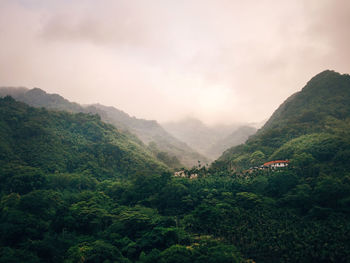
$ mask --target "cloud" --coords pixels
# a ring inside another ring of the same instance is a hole
[[[319,43],[322,47],[328,51],[325,59],[331,64],[344,70],[348,70],[349,66],[350,56],[349,48],[350,44],[349,25],[350,27],[350,2],[346,0],[330,1],[322,0],[321,4],[308,6],[307,8],[310,14],[313,18],[307,32],[312,40]]]
[[[94,7],[97,9],[86,8],[82,1],[61,9],[55,13],[51,13],[43,28],[42,36],[47,39],[53,41],[71,41],[75,42],[80,41],[89,42],[98,45],[125,45],[140,46],[145,45],[152,41],[152,36],[153,32],[150,31],[154,19],[147,13],[142,13],[138,12],[138,8],[134,9],[125,1],[101,1]]]
[[[0,2],[0,32],[2,47],[0,51],[0,85],[36,86],[48,91],[58,93],[72,100],[83,103],[98,102],[115,106],[135,116],[164,121],[190,116],[197,117],[208,123],[242,121],[257,121],[267,118],[279,104],[291,94],[300,89],[313,75],[328,68],[346,73],[350,63],[348,47],[350,43],[350,37],[347,32],[350,21],[349,1],[311,0],[282,1],[266,0],[259,1],[205,0],[178,1],[164,0],[103,0],[99,1],[85,0],[70,1],[4,0]]]

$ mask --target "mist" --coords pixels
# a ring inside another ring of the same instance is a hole
[[[78,1],[0,0],[0,86],[24,86],[29,88],[38,87],[50,93],[57,93],[73,101],[84,104],[97,103],[113,106],[139,118],[155,119],[161,122],[174,121],[190,117],[197,118],[208,124],[243,122],[259,122],[269,117],[272,113],[288,96],[302,88],[312,76],[327,68],[348,74],[350,63],[350,37],[348,33],[350,22],[350,4],[347,0],[289,1],[276,1],[270,0],[254,1],[208,0],[176,1],[165,0],[135,1],[90,0]]]

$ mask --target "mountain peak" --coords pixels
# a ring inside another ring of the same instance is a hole
[[[301,91],[295,93],[285,100],[272,115],[265,125],[259,130],[255,136],[248,140],[247,145],[257,149],[251,145],[259,145],[260,149],[264,149],[264,153],[268,155],[280,147],[288,141],[303,135],[308,134],[323,132],[331,127],[330,120],[341,122],[347,119],[350,114],[350,76],[347,74],[341,74],[331,70],[325,70],[312,78]],[[235,153],[237,149],[232,147],[222,159],[229,158],[231,154]]]
[[[310,81],[312,81],[314,79],[326,77],[334,75],[338,76],[342,75],[341,74],[333,70],[326,69],[328,70],[325,70],[317,74],[313,77],[312,77]]]
[[[39,88],[35,87],[34,88],[27,91],[28,93],[32,93],[37,95],[41,95],[48,94],[43,90]]]
[[[349,79],[350,76],[347,74],[341,74],[335,71],[331,70],[325,70],[316,75],[309,80],[306,85],[303,89],[303,91],[309,89],[318,88],[316,89],[324,88],[328,88],[332,87],[333,89],[338,87],[340,85],[334,85],[339,81],[343,81],[347,79]]]

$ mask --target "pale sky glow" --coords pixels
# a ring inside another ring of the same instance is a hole
[[[156,119],[161,122],[181,119],[189,116],[198,118],[207,123],[234,122],[257,122],[267,118],[291,94],[301,89],[312,76],[326,69],[331,69],[344,73],[350,73],[350,33],[350,0],[248,0],[244,1],[228,0],[147,0],[79,0],[71,1],[53,0],[49,1],[31,0],[0,0],[0,86],[13,86],[38,87],[50,93],[58,93],[71,100],[82,104],[97,103],[114,106],[138,118]]]

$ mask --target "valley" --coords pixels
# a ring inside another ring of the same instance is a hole
[[[135,118],[118,109],[97,104],[85,106],[70,102],[57,94],[47,94],[44,90],[6,87],[0,89],[0,217],[0,262],[115,262],[136,263],[220,262],[349,262],[350,248],[350,76],[327,70],[313,77],[302,89],[285,100],[259,130],[246,124],[211,128],[193,118],[177,123],[163,123]]]

